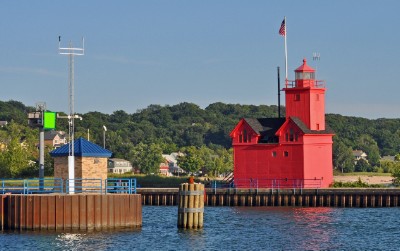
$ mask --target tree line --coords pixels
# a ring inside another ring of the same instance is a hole
[[[230,171],[233,167],[230,133],[241,118],[278,117],[278,106],[227,104],[219,102],[211,104],[204,109],[195,104],[185,102],[174,105],[150,105],[131,114],[119,109],[111,114],[105,114],[97,111],[80,114],[84,120],[75,120],[75,138],[84,137],[99,145],[103,146],[103,124],[108,129],[105,135],[106,148],[113,152],[113,157],[126,159],[131,161],[145,173],[157,172],[161,157],[161,153],[183,152],[185,157],[179,160],[181,165],[191,172],[196,172],[204,169],[210,176]],[[380,157],[386,155],[395,155],[400,153],[400,119],[380,119],[372,120],[363,118],[344,116],[336,114],[326,114],[326,122],[335,132],[333,151],[334,168],[342,172],[363,171],[390,171],[393,167],[381,163]],[[38,153],[36,147],[38,135],[37,129],[29,128],[27,124],[27,112],[35,111],[33,107],[26,106],[19,101],[0,101],[0,121],[9,121],[8,125],[0,128],[0,142],[2,147],[0,153],[0,174],[4,177],[17,177],[21,175],[36,175]],[[367,153],[367,160],[355,163],[351,151],[357,149]],[[59,119],[57,123],[57,130],[68,131],[67,121]],[[46,155],[47,164],[45,169],[47,173],[52,174],[51,159]],[[9,156],[16,153],[23,151],[18,155],[28,159],[20,159],[17,164],[17,156]],[[283,116],[285,111],[283,106],[282,110]]]

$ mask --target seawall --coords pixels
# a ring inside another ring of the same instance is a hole
[[[399,207],[400,189],[354,188],[311,189],[235,189],[231,188],[223,189],[213,189],[207,188],[205,198],[205,206],[246,206],[250,207],[257,206],[265,206],[316,207]],[[165,206],[173,206],[178,205],[178,188],[139,188],[137,192],[142,195],[142,205]]]
[[[42,194],[38,195],[0,195],[0,230],[70,230],[94,230],[120,228],[132,228],[141,227],[142,223],[142,213],[141,196],[137,194],[109,194],[105,195],[97,194],[77,194],[73,195],[57,194]]]

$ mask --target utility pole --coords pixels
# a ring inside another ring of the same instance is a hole
[[[76,118],[74,107],[74,56],[84,56],[84,38],[82,38],[82,48],[74,48],[70,40],[68,47],[61,47],[61,36],[59,36],[59,55],[68,55],[69,67],[69,112],[68,116],[69,132],[69,149],[68,164],[69,190],[70,194],[74,194],[74,181],[75,177],[74,168],[75,164],[74,151],[74,118]]]

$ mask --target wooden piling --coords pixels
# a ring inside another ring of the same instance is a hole
[[[187,229],[198,228],[202,228],[203,226],[204,199],[204,184],[191,184],[185,183],[181,184],[179,192],[180,200],[178,211],[178,227]]]

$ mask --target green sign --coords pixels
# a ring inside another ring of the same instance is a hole
[[[47,111],[43,112],[43,128],[46,130],[51,130],[56,128],[56,112],[52,112]]]

